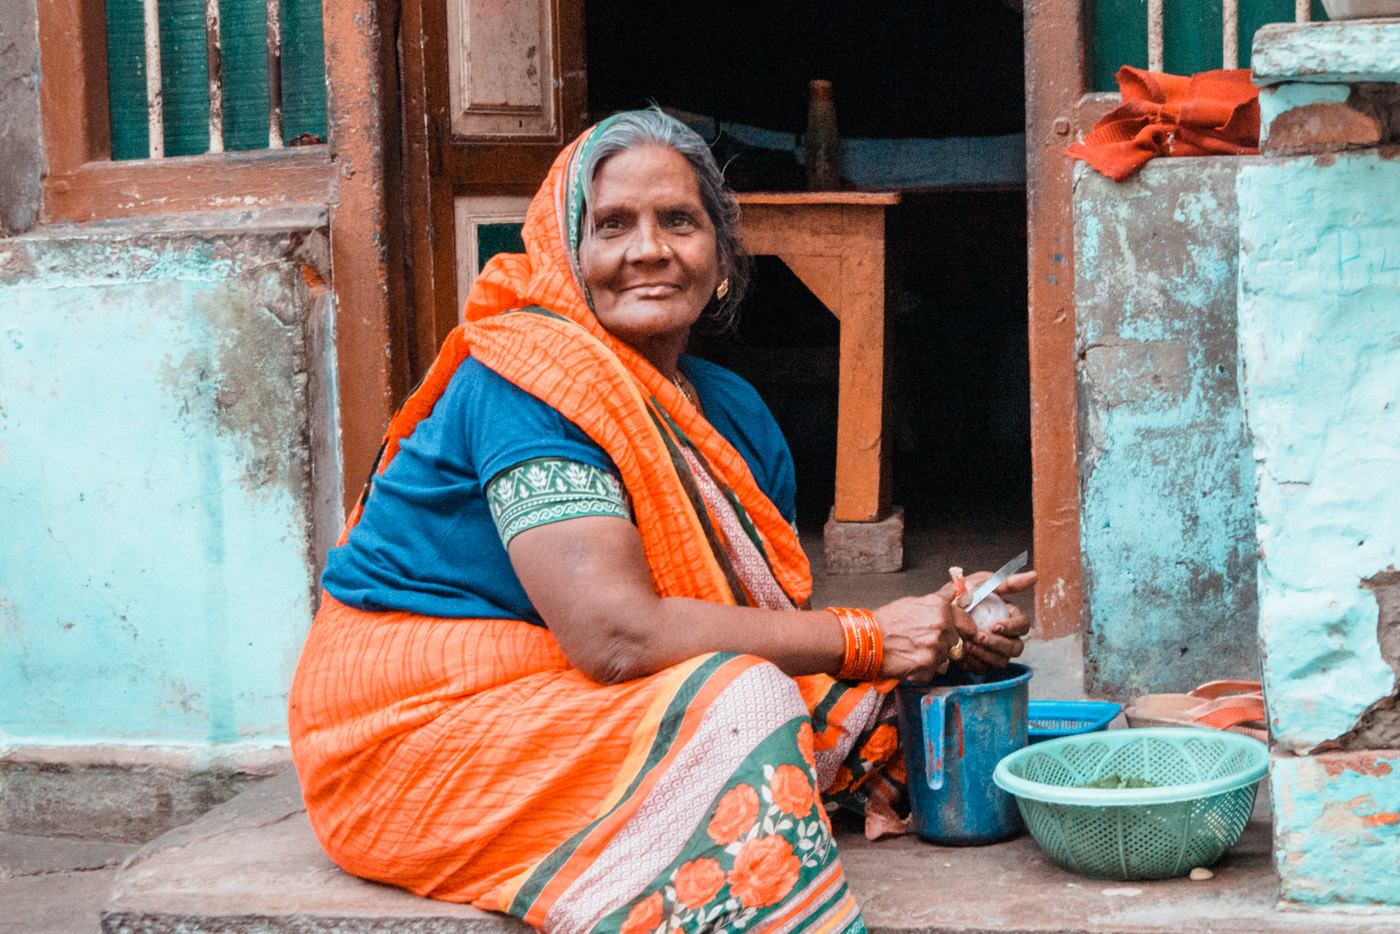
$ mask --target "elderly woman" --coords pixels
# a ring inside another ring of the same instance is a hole
[[[564,150],[530,207],[524,231],[527,255],[495,256],[472,287],[462,325],[392,422],[379,466],[324,574],[325,595],[296,672],[289,706],[293,752],[313,828],[329,856],[350,872],[426,895],[510,913],[547,931],[862,931],[833,843],[826,808],[841,806],[889,818],[900,805],[902,775],[890,691],[897,679],[927,680],[959,655],[967,666],[999,665],[1019,653],[1027,622],[1019,613],[981,632],[943,591],[868,610],[805,611],[810,572],[794,530],[793,462],[773,419],[752,389],[735,375],[683,353],[690,328],[703,313],[727,313],[743,294],[746,264],[737,239],[737,206],[702,139],[656,109],[606,119]],[[1020,575],[1006,590],[1028,587],[1034,576]]]

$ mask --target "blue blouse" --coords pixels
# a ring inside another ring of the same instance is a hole
[[[543,624],[516,576],[489,509],[483,489],[499,472],[540,457],[567,458],[617,474],[617,469],[603,449],[557,411],[471,358],[461,365],[432,412],[404,442],[384,473],[375,477],[361,517],[344,545],[331,549],[322,582],[326,591],[347,605],[367,610],[397,610],[444,618],[512,618]],[[791,454],[774,419],[755,390],[736,374],[698,358],[682,356],[680,366],[700,397],[708,420],[745,459],[759,486],[789,522],[795,522],[795,476]]]

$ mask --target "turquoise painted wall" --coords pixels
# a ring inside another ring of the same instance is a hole
[[[1239,339],[1242,395],[1254,439],[1263,677],[1274,745],[1270,774],[1275,816],[1275,853],[1282,903],[1307,907],[1400,905],[1400,708],[1400,446],[1400,165],[1382,149],[1268,158],[1241,170],[1237,185],[1240,220]],[[1306,144],[1305,126],[1325,144],[1359,81],[1400,82],[1400,24],[1372,22],[1275,29],[1256,38],[1255,78],[1261,89],[1262,138],[1270,149],[1270,124],[1297,108],[1310,107],[1308,118],[1280,136],[1288,145]]]
[[[1241,250],[1239,317],[1243,396],[1253,436],[1257,474],[1260,618],[1265,686],[1275,736],[1282,748],[1301,753],[1345,734],[1372,705],[1396,692],[1396,673],[1382,653],[1377,598],[1362,582],[1400,561],[1400,166],[1373,150],[1318,158],[1271,159],[1242,169],[1238,181]]]
[[[1392,750],[1275,758],[1271,768],[1276,858],[1284,904],[1312,907],[1335,906],[1339,901],[1358,906],[1395,906],[1400,895],[1400,755]]]
[[[15,745],[278,743],[285,740],[285,691],[312,609],[329,497],[313,483],[328,467],[323,425],[331,424],[326,393],[329,299],[309,292],[293,254],[307,243],[307,231],[222,236],[101,231],[84,235],[33,236],[0,243],[0,549],[0,741]]]
[[[1145,692],[1183,691],[1215,678],[1258,677],[1251,452],[1236,383],[1235,306],[1238,242],[1234,186],[1240,159],[1161,159],[1120,185],[1080,166],[1074,188],[1080,488],[1086,687],[1091,693],[1128,698]]]

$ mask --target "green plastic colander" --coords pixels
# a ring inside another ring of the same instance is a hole
[[[1240,837],[1252,811],[1258,784],[1268,770],[1267,745],[1249,737],[1216,730],[1189,728],[1138,728],[1075,735],[1027,746],[999,760],[992,779],[1000,788],[1014,796],[1026,824],[1037,843],[1063,868],[1090,877],[1127,880],[1159,879],[1185,875],[1194,867],[1211,866]],[[1153,787],[1080,788],[1088,782],[1130,785],[1149,784]]]

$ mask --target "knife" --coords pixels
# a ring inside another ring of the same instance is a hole
[[[1004,565],[972,592],[969,602],[964,609],[970,611],[1013,574],[1025,566],[1028,560],[1028,551],[1023,551]]]

